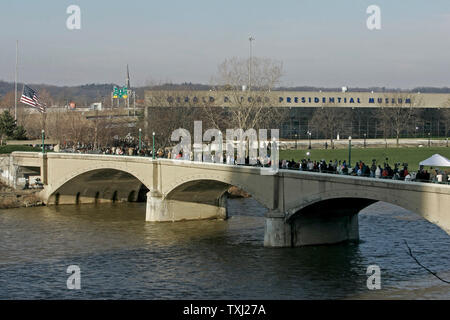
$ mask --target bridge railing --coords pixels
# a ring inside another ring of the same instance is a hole
[[[397,174],[377,177],[372,175],[363,174],[359,175],[354,171],[352,167],[348,167],[349,172],[341,171],[336,169],[330,170],[328,168],[322,169],[315,169],[311,170],[302,168],[301,163],[296,161],[293,165],[290,160],[288,165],[283,165],[283,159],[280,162],[279,168],[283,170],[306,172],[325,174],[332,174],[352,176],[359,177],[378,178],[382,180],[396,180],[408,182],[427,183],[446,185],[450,185],[450,174],[442,174],[442,177],[434,176],[430,177],[430,179],[417,178],[413,175],[409,178],[402,177]],[[149,160],[153,160],[151,156],[141,156],[137,155],[131,156],[127,154],[120,155],[114,154],[86,153],[73,152],[53,152],[48,155],[63,155],[79,157],[85,155],[90,158],[99,156],[103,158],[108,156],[119,158],[123,157],[136,159],[139,158],[144,158]],[[264,165],[258,160],[257,164],[252,165],[248,163],[241,164],[233,164],[227,163],[225,157],[223,163],[215,163],[219,165],[248,167],[257,168],[270,168],[270,163]],[[160,160],[179,161],[197,163],[205,163],[212,164],[212,161],[202,161],[179,158],[181,159],[169,159],[161,157],[155,157],[155,160]],[[36,152],[15,152],[11,155],[18,157],[34,158],[38,157],[40,153]]]

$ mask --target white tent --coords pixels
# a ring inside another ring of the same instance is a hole
[[[445,157],[438,154],[434,154],[434,155],[427,159],[420,162],[419,164],[425,166],[447,167],[450,167],[450,160]]]

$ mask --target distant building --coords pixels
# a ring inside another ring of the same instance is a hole
[[[259,92],[257,91],[250,92],[246,91],[239,92],[235,91],[157,91],[149,90],[145,91],[145,105],[149,107],[167,107],[200,106],[207,104],[212,107],[231,107],[236,106],[236,99],[249,102],[256,101],[256,102],[263,101],[267,106],[274,107],[304,108],[331,107],[370,108],[397,107],[424,108],[450,108],[450,94],[434,93],[423,94],[402,92],[396,93],[349,92],[347,87],[343,87],[342,92],[306,92],[284,91]]]
[[[101,111],[103,109],[102,104],[102,102],[95,102],[97,103],[92,103],[90,106],[90,110],[96,110]]]
[[[254,91],[215,91],[197,90],[146,90],[144,105],[147,115],[151,114],[150,108],[167,108],[200,107],[205,106],[223,108],[231,108],[248,103],[262,104],[266,107],[277,108],[283,108],[288,112],[288,116],[280,125],[280,138],[293,139],[309,139],[308,132],[312,132],[312,138],[325,138],[319,127],[321,124],[313,123],[312,119],[315,112],[322,112],[326,113],[328,108],[343,109],[349,109],[350,113],[342,121],[346,123],[343,128],[336,133],[343,137],[351,136],[355,138],[379,138],[395,136],[393,125],[386,122],[382,115],[391,108],[402,108],[406,110],[416,109],[413,117],[405,117],[406,124],[402,126],[401,137],[426,137],[429,132],[431,136],[440,137],[447,137],[450,131],[450,120],[440,116],[441,110],[450,108],[450,93],[388,92],[357,92],[350,91],[346,88],[345,92],[299,91],[272,91],[268,92]]]

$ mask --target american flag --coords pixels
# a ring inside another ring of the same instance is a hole
[[[31,88],[26,85],[24,85],[22,96],[21,95],[20,102],[21,102],[37,109],[42,113],[46,111],[46,107],[44,104],[40,103],[37,93]]]

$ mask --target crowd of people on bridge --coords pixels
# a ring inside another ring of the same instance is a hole
[[[133,144],[122,143],[115,146],[103,147],[97,148],[92,144],[80,144],[71,146],[71,147],[60,150],[60,152],[92,154],[120,155],[133,156],[138,156],[153,157],[153,148],[143,147],[139,149],[139,147]],[[155,157],[159,158],[166,157],[167,153],[161,149],[157,149],[159,150],[155,150]]]
[[[407,163],[395,163],[393,169],[387,161],[387,160],[381,165],[374,159],[370,166],[362,161],[357,161],[353,167],[348,165],[346,160],[331,160],[327,163],[325,160],[315,161],[308,159],[303,159],[297,162],[294,159],[290,160],[280,160],[280,168],[304,171],[346,175],[375,178],[422,182],[445,183],[450,183],[450,177],[447,171],[442,170],[435,168],[430,168],[429,171],[421,166],[417,172],[409,172]]]
[[[442,170],[435,168],[425,169],[421,166],[417,172],[411,172],[408,168],[408,163],[395,163],[392,168],[386,158],[382,165],[373,159],[371,164],[367,164],[362,161],[356,162],[354,166],[349,165],[346,160],[333,160],[327,161],[323,159],[319,161],[304,158],[297,162],[293,159],[289,160],[283,159],[279,161],[279,169],[296,170],[332,174],[346,175],[384,179],[450,184],[450,175],[448,171]],[[153,148],[144,147],[140,148],[134,145],[127,145],[126,143],[121,145],[96,149],[93,145],[80,145],[63,151],[69,152],[97,154],[137,156],[153,157]],[[155,158],[164,158],[185,160],[207,162],[215,162],[213,153],[207,158],[195,159],[192,152],[189,156],[181,151],[174,156],[170,149],[159,149],[155,151]],[[270,159],[268,155],[265,159],[257,158],[256,163],[251,166],[264,167],[271,167]],[[224,164],[234,165],[238,164],[236,158],[228,156],[224,153],[221,159]],[[251,165],[247,155],[244,165]]]
[[[373,159],[371,165],[369,165],[360,160],[353,167],[349,165],[346,160],[331,160],[327,163],[324,159],[317,161],[309,159],[303,159],[297,162],[293,159],[289,160],[284,159],[279,161],[279,168],[282,169],[305,171],[332,174],[336,174],[385,179],[421,182],[426,182],[450,184],[450,177],[449,172],[431,167],[429,171],[422,166],[415,172],[408,169],[408,163],[395,163],[393,167],[389,164],[387,157],[383,165],[377,164],[377,160]],[[271,167],[270,157],[265,159],[257,158],[254,166],[261,167]],[[237,164],[236,158],[224,155],[221,160],[225,164]],[[186,159],[181,151],[174,159],[193,160],[192,153],[190,159]],[[214,162],[214,155],[211,155],[211,159],[203,159],[204,162]],[[245,165],[250,165],[249,157],[245,157]],[[171,158],[170,151],[167,157]]]

